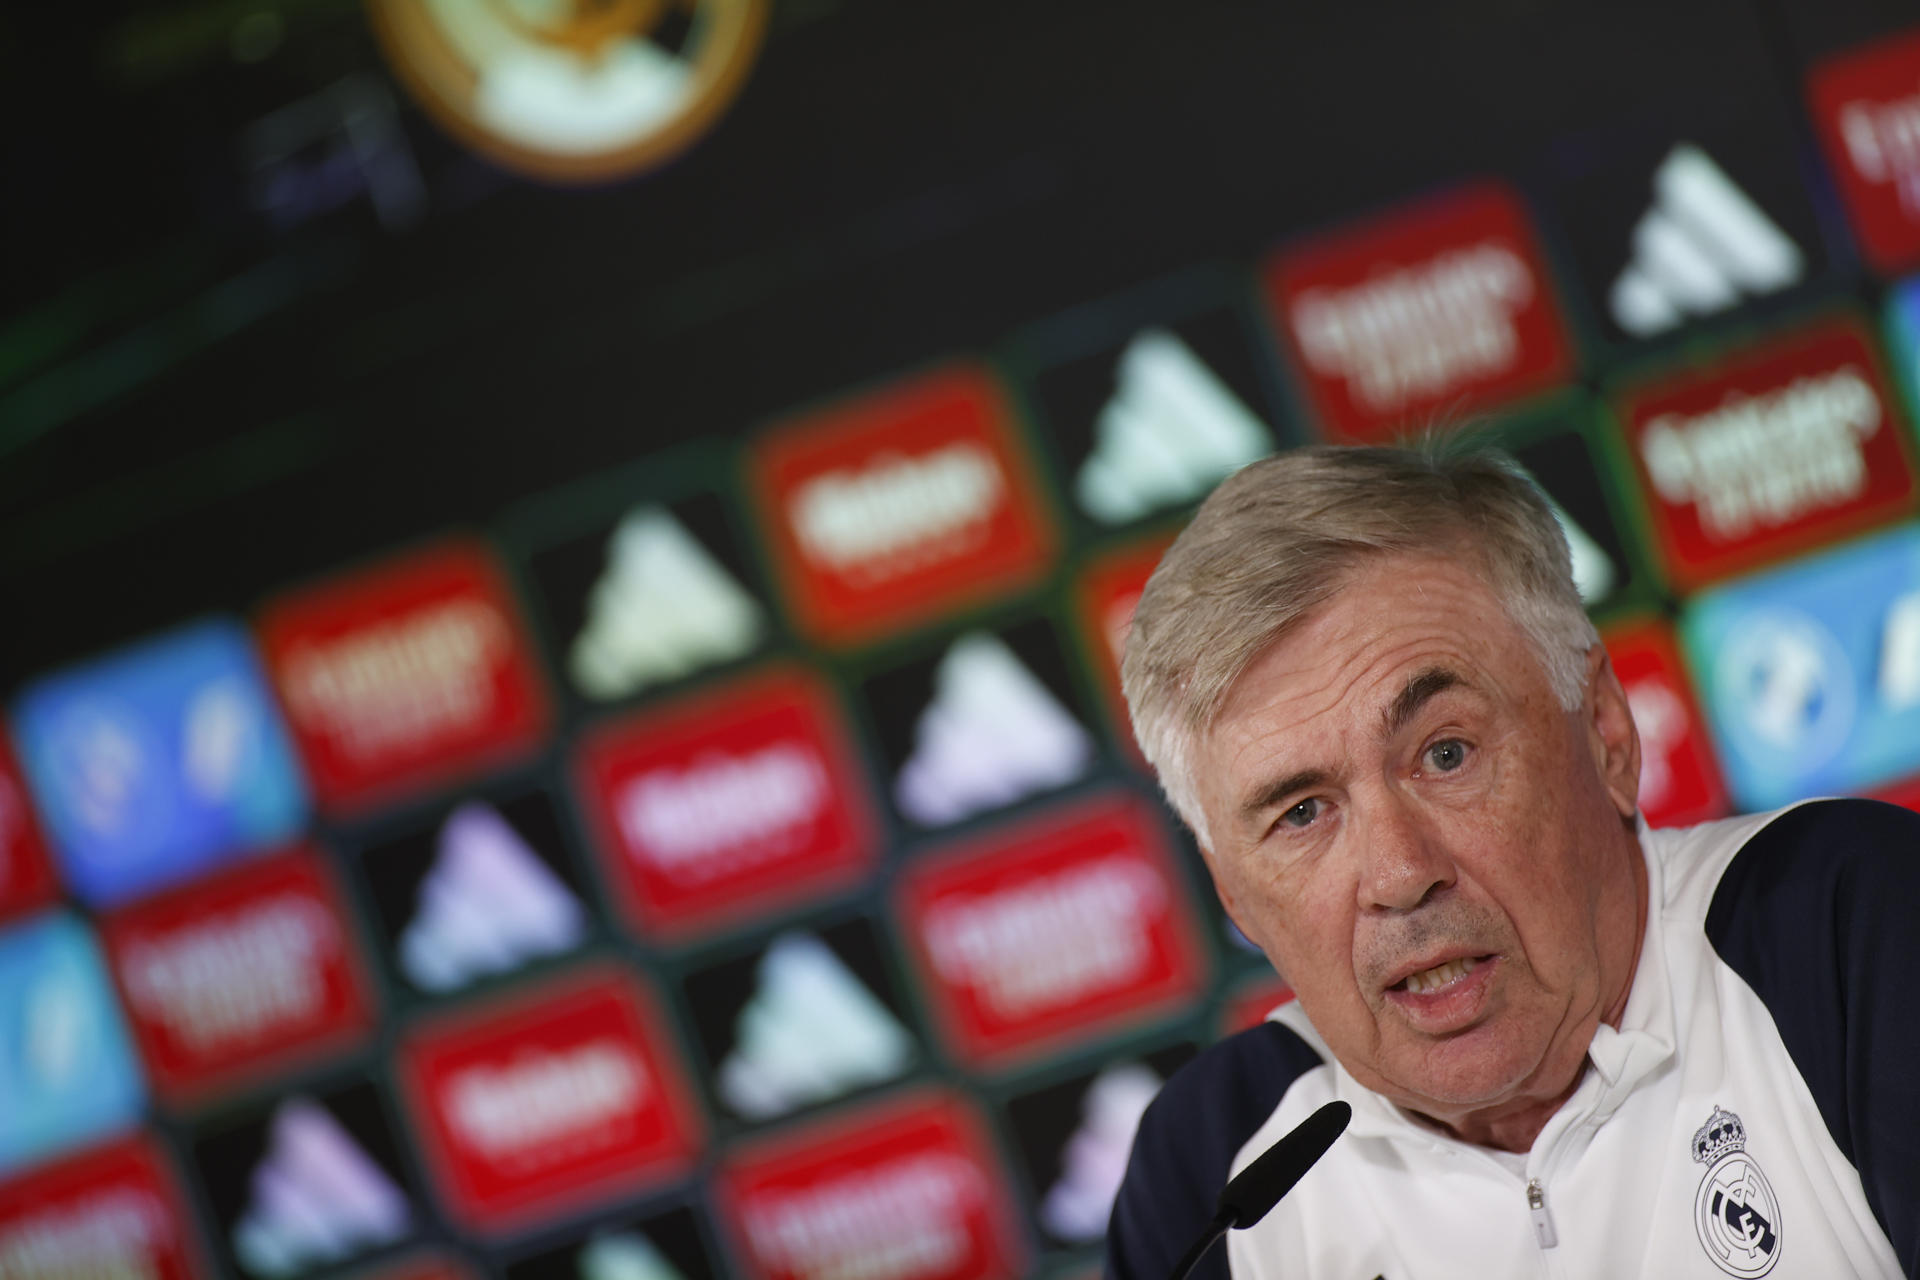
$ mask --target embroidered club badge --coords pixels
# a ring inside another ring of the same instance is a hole
[[[1739,1116],[1715,1106],[1706,1124],[1696,1131],[1691,1142],[1692,1159],[1707,1166],[1696,1199],[1694,1218],[1699,1240],[1710,1258],[1727,1274],[1747,1280],[1770,1273],[1781,1254],[1781,1215],[1775,1194],[1756,1162],[1746,1151],[1746,1131]]]

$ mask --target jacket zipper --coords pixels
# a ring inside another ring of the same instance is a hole
[[[1545,1202],[1544,1191],[1538,1179],[1530,1179],[1526,1186],[1527,1200],[1538,1245],[1543,1250],[1554,1249],[1557,1244],[1557,1234]]]

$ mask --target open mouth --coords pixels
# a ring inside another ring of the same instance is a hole
[[[1389,987],[1388,990],[1418,995],[1437,992],[1464,980],[1472,971],[1491,956],[1458,957],[1412,974]]]

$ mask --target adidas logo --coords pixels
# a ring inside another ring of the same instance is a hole
[[[1088,734],[997,637],[976,631],[959,637],[942,658],[934,674],[934,698],[916,723],[914,752],[896,776],[894,794],[902,812],[921,825],[940,825],[1074,780],[1088,769],[1094,751]]]
[[[1114,1199],[1123,1180],[1135,1133],[1145,1110],[1163,1083],[1151,1069],[1140,1063],[1121,1063],[1107,1067],[1096,1076],[1083,1096],[1081,1123],[1063,1146],[1060,1175],[1043,1197],[1039,1210],[1041,1225],[1057,1239],[1076,1242],[1097,1240],[1105,1236]]]
[[[266,1153],[250,1175],[251,1200],[231,1233],[235,1254],[243,1270],[262,1280],[280,1280],[400,1239],[410,1228],[410,1211],[404,1196],[383,1171],[354,1142],[327,1110],[310,1100],[299,1097],[280,1104],[271,1121]]]
[[[1550,496],[1547,501],[1567,543],[1571,562],[1571,575],[1582,601],[1590,605],[1602,599],[1613,590],[1617,580],[1617,572],[1613,563],[1596,541],[1583,530]]]
[[[1633,229],[1631,260],[1612,285],[1609,301],[1612,317],[1626,334],[1647,337],[1678,327],[1689,317],[1707,315],[1734,307],[1744,298],[1773,293],[1800,281],[1806,268],[1801,250],[1702,149],[1684,142],[1673,149],[1654,173],[1655,204]]]
[[[912,1040],[897,1020],[825,944],[812,935],[789,932],[777,937],[759,962],[756,991],[737,1018],[734,1047],[717,1070],[718,1093],[733,1111],[752,1120],[766,1119],[901,1075],[915,1051]]]
[[[597,1237],[582,1247],[577,1256],[578,1280],[685,1280],[683,1274],[669,1262],[651,1242],[641,1235],[623,1231]]]
[[[568,651],[567,669],[577,688],[588,697],[601,700],[623,697],[652,684],[674,679],[695,670],[746,654],[761,640],[766,624],[760,607],[694,537],[662,507],[647,506],[625,515],[610,539],[608,566],[589,594],[586,623]]]
[[[454,811],[439,831],[435,861],[419,886],[418,909],[398,939],[399,967],[418,988],[435,993],[456,989],[484,975],[508,971],[535,957],[565,952],[582,942],[587,928],[584,912],[575,897],[494,808],[482,802],[467,802]]]
[[[1267,429],[1178,337],[1163,329],[1149,329],[1133,337],[1119,358],[1116,391],[1098,415],[1094,450],[1077,473],[1075,492],[1082,509],[1102,523],[1118,524],[1198,497],[1227,475],[1271,451],[1274,444]]]

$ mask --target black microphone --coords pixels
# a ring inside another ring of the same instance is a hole
[[[1203,1234],[1176,1265],[1170,1280],[1185,1280],[1211,1245],[1230,1228],[1243,1229],[1256,1224],[1329,1149],[1351,1120],[1350,1104],[1337,1100],[1322,1106],[1234,1177],[1219,1195],[1216,1214]]]

